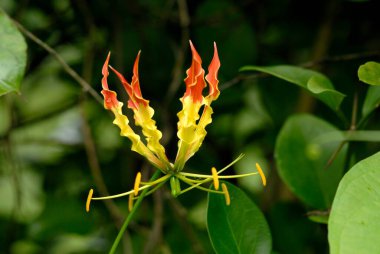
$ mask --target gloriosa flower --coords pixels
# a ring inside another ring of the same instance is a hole
[[[266,179],[260,166],[256,163],[257,172],[246,174],[221,176],[220,174],[243,157],[241,155],[231,163],[219,171],[212,167],[210,175],[187,173],[182,171],[186,163],[199,149],[207,133],[206,126],[212,122],[212,112],[211,103],[219,97],[218,81],[217,77],[220,64],[216,43],[214,43],[214,54],[208,69],[208,73],[205,78],[205,72],[202,66],[202,60],[191,41],[192,62],[190,68],[186,71],[187,77],[185,78],[186,90],[181,100],[183,109],[177,114],[179,120],[177,124],[178,128],[178,151],[174,163],[170,162],[165,153],[165,149],[160,143],[162,134],[157,128],[156,123],[153,119],[154,111],[149,105],[149,101],[143,98],[140,87],[138,68],[140,53],[139,51],[133,67],[133,76],[130,84],[123,75],[109,65],[110,53],[108,55],[102,69],[102,93],[104,97],[104,107],[113,112],[116,119],[112,122],[120,128],[120,135],[128,138],[132,143],[132,150],[144,156],[151,164],[162,172],[163,176],[155,181],[147,182],[141,182],[141,172],[137,174],[133,190],[124,193],[105,197],[92,197],[94,191],[90,189],[85,209],[89,211],[90,201],[115,198],[129,195],[130,209],[139,192],[144,189],[151,188],[148,195],[169,180],[173,196],[177,196],[195,188],[218,193],[225,195],[227,206],[230,202],[227,186],[222,183],[222,191],[219,191],[219,179],[236,178],[259,174],[265,187]],[[123,103],[118,101],[116,93],[109,89],[107,79],[109,75],[108,67],[114,72],[124,87],[129,97],[128,106],[134,113],[135,125],[141,127],[144,140],[130,127],[128,118],[122,112]],[[214,182],[214,190],[203,187],[203,183]],[[190,186],[181,191],[180,180]],[[208,94],[203,97],[203,90],[208,85]]]

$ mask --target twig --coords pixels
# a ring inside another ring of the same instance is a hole
[[[203,254],[206,253],[201,243],[193,229],[192,225],[188,222],[187,212],[185,208],[181,205],[179,201],[172,196],[168,191],[165,191],[165,197],[169,200],[169,204],[171,207],[174,213],[175,217],[182,229],[185,235],[186,235],[190,242],[193,249],[193,253],[199,254]]]
[[[164,100],[163,108],[163,112],[162,116],[164,124],[163,133],[163,137],[162,142],[164,145],[169,143],[172,136],[173,131],[172,126],[170,123],[170,114],[168,114],[170,102],[172,101],[181,84],[182,80],[182,72],[184,64],[186,48],[188,47],[190,17],[188,11],[187,4],[185,0],[177,0],[178,10],[178,14],[179,22],[181,30],[181,41],[178,47],[174,46],[174,52],[176,56],[174,65],[172,73],[172,77],[171,82],[168,89],[168,92]]]
[[[264,73],[257,73],[253,74],[238,74],[237,76],[230,80],[226,82],[225,82],[219,87],[221,92],[222,91],[225,90],[240,82],[244,80],[255,79],[266,77],[268,77],[271,75]]]
[[[188,12],[187,5],[185,0],[177,0],[178,8],[179,21],[181,30],[181,42],[180,46],[176,51],[176,59],[173,70],[172,75],[172,80],[169,86],[168,91],[165,102],[170,102],[173,98],[179,87],[181,83],[182,71],[184,63],[186,49],[188,45],[189,35],[189,30],[190,18]]]
[[[331,42],[331,38],[332,30],[336,14],[337,13],[340,0],[333,0],[326,3],[326,9],[322,20],[319,26],[318,32],[316,37],[314,41],[312,52],[312,61],[317,61],[326,55],[330,46]],[[301,89],[298,101],[296,108],[298,112],[313,112],[315,108],[316,104],[316,99],[309,93],[305,90]],[[320,71],[321,66],[316,65],[312,68]]]
[[[15,201],[12,214],[12,219],[15,217],[20,210],[22,199],[21,200],[22,195],[20,178],[20,174],[19,165],[18,166],[16,160],[15,160],[10,138],[8,135],[5,141],[5,153],[8,158],[9,165],[10,169],[10,173],[12,177],[12,181],[15,193]]]
[[[336,56],[325,57],[318,60],[307,62],[300,65],[300,66],[309,68],[318,65],[328,63],[340,62],[347,61],[351,61],[355,60],[368,58],[373,57],[380,57],[380,50],[376,50],[374,51],[369,51],[356,53],[352,53]]]
[[[330,157],[325,166],[324,165],[324,169],[328,169],[334,161],[338,155],[341,150],[342,150],[344,146],[347,142],[345,139],[343,142],[342,140],[337,148]]]
[[[103,103],[103,101],[100,95],[76,72],[67,64],[64,60],[55,50],[45,43],[32,33],[19,23],[17,21],[13,20],[13,22],[24,35],[33,41],[44,49],[54,57],[61,65],[66,72],[75,80],[81,85],[84,91],[89,93],[95,100],[101,104]]]
[[[16,236],[17,228],[16,218],[20,209],[22,201],[22,192],[20,174],[20,166],[15,156],[13,149],[11,137],[11,126],[6,132],[4,139],[0,142],[0,148],[5,148],[0,150],[0,167],[1,166],[6,169],[8,168],[10,170],[7,172],[3,171],[3,173],[11,174],[11,179],[15,193],[14,198],[14,205],[12,209],[11,215],[9,219],[9,223],[7,226],[5,236],[5,247],[9,252],[11,244],[14,240]],[[7,108],[11,111],[11,105],[12,101],[8,99],[5,100],[10,104]],[[15,119],[14,115],[10,112],[11,118],[11,123],[13,123]],[[4,155],[4,159],[2,155]]]
[[[350,53],[337,56],[335,56],[325,57],[314,61],[310,61],[298,64],[296,66],[307,68],[311,68],[321,64],[338,62],[358,60],[373,57],[380,57],[380,50],[375,50],[377,51],[368,51],[356,53]],[[271,76],[268,74],[262,73],[258,73],[256,74],[247,75],[239,74],[230,80],[225,82],[220,86],[220,90],[224,90],[244,80],[255,79],[267,77]]]
[[[145,254],[154,253],[154,250],[158,244],[162,239],[163,214],[162,192],[162,188],[153,193],[154,207],[154,222],[148,238],[146,242],[147,243],[144,247],[143,253]]]
[[[91,174],[94,180],[96,186],[101,196],[108,196],[109,193],[105,184],[97,154],[96,148],[91,129],[87,117],[85,109],[85,103],[87,98],[85,93],[83,93],[80,100],[80,105],[82,120],[82,131],[84,139],[84,145]],[[80,11],[86,22],[86,27],[88,35],[86,40],[87,42],[85,50],[82,72],[82,77],[85,82],[91,82],[93,66],[93,61],[94,59],[93,54],[95,42],[94,39],[95,27],[92,17],[85,0],[78,1],[74,1]],[[123,217],[121,212],[112,199],[108,200],[104,200],[104,204],[111,215],[118,229],[121,227]]]
[[[91,174],[94,180],[96,186],[101,196],[109,196],[109,193],[103,179],[98,159],[94,142],[92,137],[91,130],[86,118],[84,110],[84,102],[81,103],[82,125],[82,132],[84,136],[84,141],[85,149],[87,156],[88,163],[90,167]],[[107,208],[110,212],[116,224],[119,228],[121,226],[121,222],[122,214],[118,208],[112,200],[103,200]]]
[[[358,94],[359,93],[355,92],[353,101],[353,105],[351,121],[350,130],[355,131],[357,127],[356,126],[357,119],[358,103]]]
[[[328,210],[322,210],[324,211],[318,210],[310,211],[306,213],[306,216],[329,216],[330,212],[331,212],[329,208]]]

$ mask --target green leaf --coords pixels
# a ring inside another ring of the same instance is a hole
[[[231,204],[227,207],[224,195],[213,193],[209,193],[208,200],[207,223],[209,235],[215,252],[220,254],[239,253],[271,253],[271,237],[268,225],[262,213],[253,202],[244,192],[234,185],[225,182],[229,192],[231,200]]]
[[[331,165],[327,168],[326,166],[330,158],[338,148],[340,144],[339,140],[344,140],[343,134],[330,124],[316,117],[309,115],[298,115],[289,118],[280,132],[276,141],[275,154],[278,171],[280,176],[288,186],[302,201],[311,206],[316,208],[323,209],[329,208],[332,202],[338,184],[342,176],[344,160],[346,153],[346,146],[343,147]],[[325,138],[327,134],[331,134],[329,139]]]
[[[378,107],[379,107],[380,103],[380,86],[370,86],[368,90],[364,102],[362,110],[362,116],[363,118],[367,117],[370,113]]]
[[[304,88],[313,94],[314,96],[322,101],[331,108],[336,111],[338,110],[343,99],[345,95],[334,89],[333,85],[329,79],[321,73],[299,67],[284,65],[280,65],[276,66],[269,66],[265,67],[255,66],[245,66],[240,69],[240,71],[260,71],[274,76]]]
[[[6,14],[0,9],[0,36],[1,40],[0,47],[0,96],[10,92],[19,92],[20,85],[24,74],[26,63],[26,50],[27,46],[23,37],[21,34]]]
[[[363,65],[360,66],[358,70],[358,74],[359,80],[370,85],[380,85],[380,63],[374,62],[370,61],[372,62],[368,62]]]
[[[380,232],[380,152],[365,159],[354,165],[344,177],[339,185],[332,207],[328,225],[328,236],[331,254],[344,253],[344,254],[365,253],[379,253],[380,247],[380,242],[379,240]]]

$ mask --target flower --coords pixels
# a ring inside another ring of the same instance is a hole
[[[192,62],[190,68],[186,71],[187,77],[185,78],[186,90],[183,96],[180,100],[182,104],[182,109],[178,114],[178,151],[174,163],[170,162],[165,153],[165,149],[160,142],[162,135],[153,119],[154,111],[149,105],[149,101],[143,98],[140,87],[138,67],[140,56],[139,52],[134,63],[132,80],[129,84],[122,74],[109,65],[110,53],[108,55],[102,69],[102,93],[104,97],[104,105],[105,109],[112,111],[115,117],[113,123],[120,128],[120,135],[128,138],[132,143],[131,149],[143,156],[155,167],[161,171],[163,175],[156,180],[148,182],[141,182],[141,172],[137,174],[133,189],[124,193],[105,197],[92,197],[94,191],[90,189],[85,209],[89,212],[90,201],[115,198],[129,195],[129,206],[132,207],[133,201],[141,190],[150,189],[149,194],[169,180],[173,196],[177,196],[195,188],[218,193],[225,195],[227,206],[231,202],[226,185],[222,183],[222,191],[219,190],[219,179],[237,178],[259,174],[262,179],[263,185],[266,185],[266,180],[260,166],[256,164],[257,172],[237,175],[219,175],[243,157],[242,154],[230,164],[218,171],[213,167],[210,175],[182,172],[187,161],[199,150],[206,135],[206,126],[211,123],[213,111],[211,105],[219,96],[220,92],[218,88],[219,82],[217,78],[220,64],[216,43],[214,43],[214,54],[208,69],[207,76],[202,66],[202,60],[191,41],[190,46],[192,54]],[[123,103],[118,101],[116,93],[109,89],[107,79],[109,75],[109,68],[114,72],[124,87],[129,97],[127,105],[133,112],[135,125],[141,127],[144,140],[130,127],[128,118],[122,112]],[[203,187],[202,184],[213,181],[214,190]],[[180,181],[190,185],[185,189],[181,189]],[[208,84],[208,94],[203,97],[203,90]]]

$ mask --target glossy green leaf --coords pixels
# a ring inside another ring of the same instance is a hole
[[[324,102],[327,105],[334,110],[338,110],[343,99],[345,95],[334,89],[333,85],[329,79],[321,73],[299,67],[284,65],[280,65],[276,66],[269,66],[265,67],[255,66],[246,66],[240,69],[240,71],[260,71],[274,76],[304,88],[313,94],[317,98]]]
[[[335,254],[342,253],[346,254],[367,253],[379,253],[380,247],[380,242],[379,240],[380,232],[380,152],[365,159],[354,165],[344,177],[339,185],[332,207],[328,225],[328,236],[330,247],[330,253]]]
[[[26,49],[27,47],[24,38],[6,14],[0,9],[0,36],[1,40],[0,47],[0,96],[10,92],[18,92],[20,87],[21,82],[24,74],[26,63]]]
[[[372,62],[368,62],[360,66],[358,70],[358,74],[359,80],[370,85],[380,85],[380,63],[375,62],[371,61]]]
[[[362,117],[366,117],[367,116],[380,105],[380,86],[372,86],[368,88],[367,94],[365,98],[362,110]]]
[[[224,195],[213,193],[209,193],[208,198],[207,225],[210,238],[215,252],[219,254],[246,253],[271,253],[271,235],[266,221],[263,215],[259,209],[245,193],[237,187],[229,183],[225,182],[229,192],[231,200],[231,204],[227,207]]]
[[[275,153],[277,168],[282,179],[294,193],[297,196],[304,202],[309,205],[316,208],[323,209],[329,208],[332,202],[337,187],[342,175],[345,155],[346,153],[346,145],[342,148],[338,155],[330,166],[326,167],[329,160],[340,145],[339,141],[344,139],[343,134],[330,124],[316,117],[309,115],[298,115],[289,118],[281,130],[276,142]],[[331,132],[330,139],[325,138]]]

